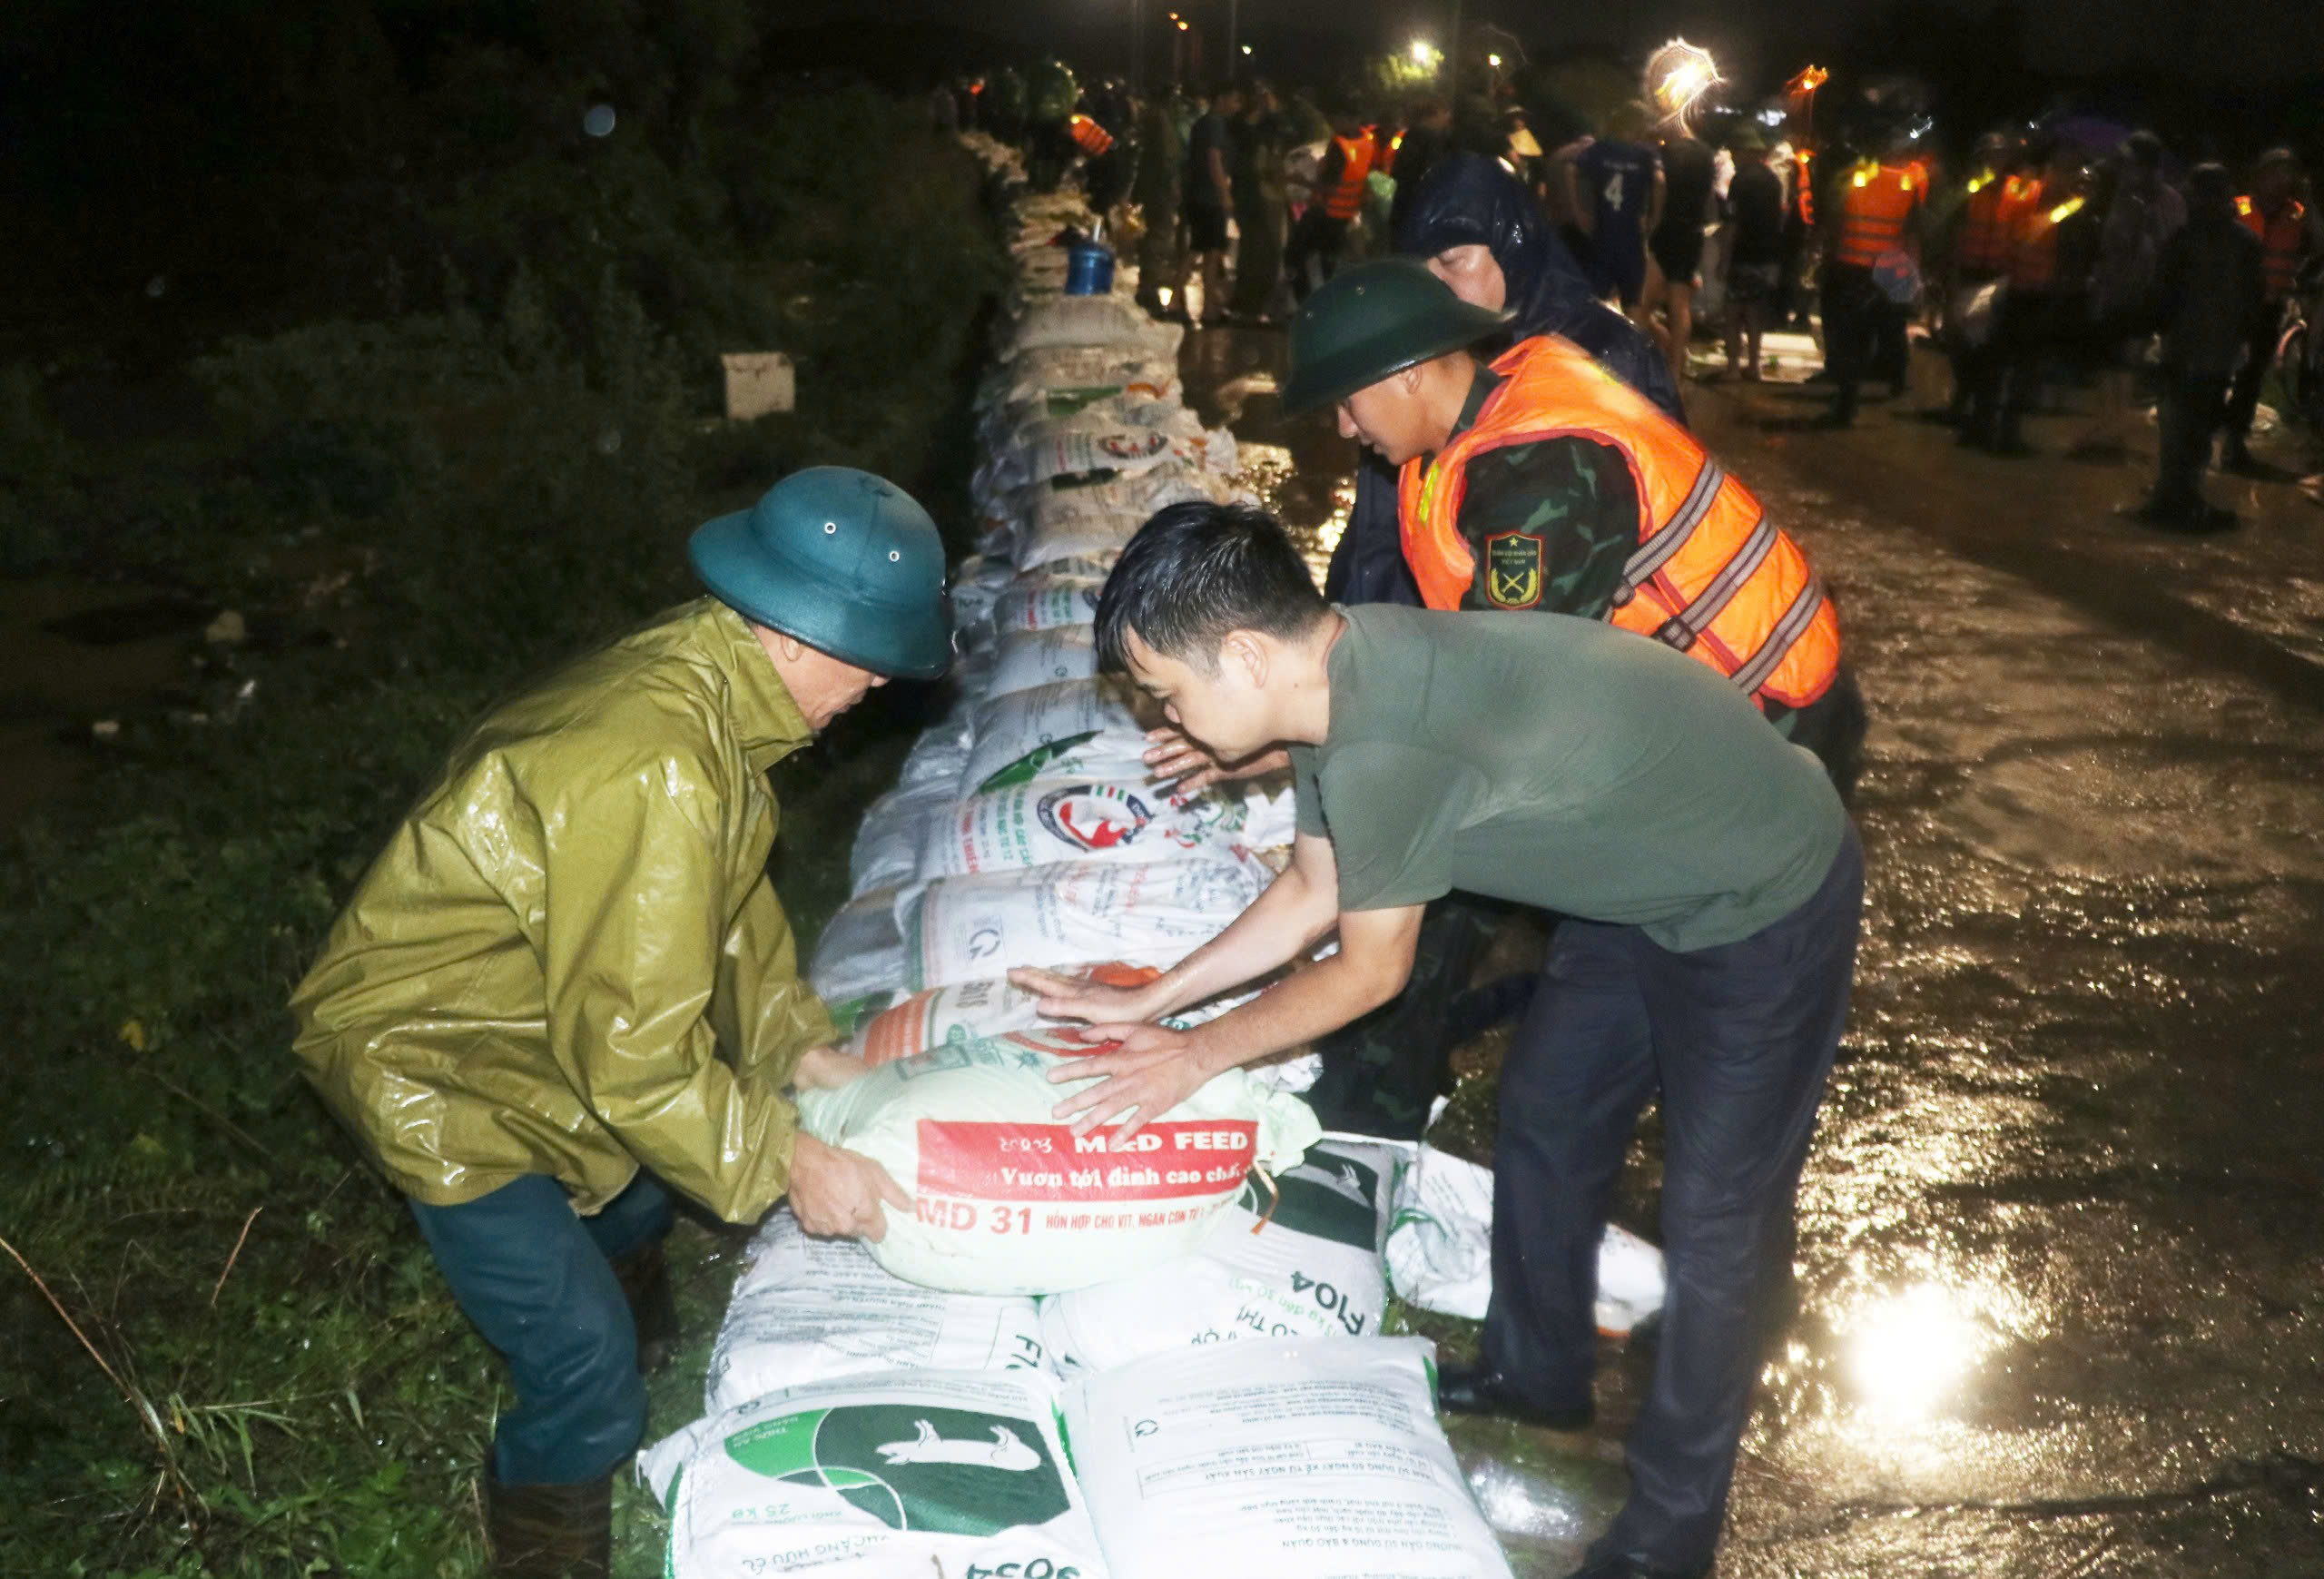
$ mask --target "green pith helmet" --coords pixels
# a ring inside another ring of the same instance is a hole
[[[777,630],[842,661],[891,678],[932,679],[944,675],[952,653],[944,595],[945,555],[938,530],[923,508],[901,489],[874,475],[847,467],[816,467],[798,471],[770,489],[753,508],[713,519],[692,534],[688,556],[709,592],[748,619]]]
[[[1294,317],[1289,331],[1290,374],[1282,400],[1285,413],[1295,414],[1334,403],[1396,372],[1477,342],[1507,325],[1513,314],[1478,308],[1462,301],[1419,259],[1393,258],[1369,262],[1343,270],[1313,293]]]

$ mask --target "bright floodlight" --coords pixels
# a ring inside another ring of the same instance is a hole
[[[1424,68],[1433,67],[1438,56],[1438,51],[1425,40],[1415,39],[1411,45],[1410,55],[1414,64]]]
[[[1649,91],[1667,121],[1684,122],[1710,90],[1723,82],[1709,52],[1680,39],[1674,39],[1655,52],[1647,64],[1646,79]]]
[[[1502,65],[1502,57],[1497,54],[1492,54],[1487,56],[1487,64],[1493,69],[1497,70]]]

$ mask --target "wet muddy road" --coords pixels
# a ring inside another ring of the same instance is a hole
[[[1875,720],[1856,811],[1870,860],[1867,923],[1854,1012],[1802,1189],[1798,1314],[1767,1371],[1718,1571],[1728,1577],[2324,1575],[2324,712],[2298,641],[2268,656],[2265,619],[2227,634],[2200,617],[2203,588],[2260,577],[2305,548],[2287,536],[2182,549],[2058,538],[2058,552],[1994,525],[2040,512],[2044,469],[1964,467],[1936,434],[1770,438],[1747,406],[1712,391],[1692,395],[1699,429],[1799,537],[1836,589]],[[1599,1435],[1576,1440],[1463,1425],[1455,1433],[1523,1574],[1561,1574],[1621,1494],[1619,1440],[1640,1357],[1609,1348]],[[1281,339],[1231,331],[1194,336],[1185,360],[1191,400],[1243,437],[1256,484],[1295,525],[1330,539],[1354,456],[1322,423],[1284,424],[1274,400]],[[1650,1145],[1625,1215],[1652,1231]],[[2170,608],[2154,602],[2174,562],[2191,567]]]

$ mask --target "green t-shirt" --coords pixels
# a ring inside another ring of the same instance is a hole
[[[1424,903],[1457,888],[1600,922],[1638,925],[1660,946],[1680,952],[1741,940],[1790,913],[1816,891],[1842,844],[1846,813],[1817,760],[1769,728],[1746,696],[1702,663],[1614,627],[1563,615],[1446,613],[1371,605],[1341,610],[1348,623],[1329,655],[1330,733],[1320,745],[1293,747],[1300,832],[1333,840],[1344,912]]]

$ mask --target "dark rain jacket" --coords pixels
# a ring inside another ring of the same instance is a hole
[[[1507,308],[1515,314],[1504,340],[1478,349],[1489,356],[1522,339],[1554,333],[1571,340],[1682,425],[1685,418],[1677,386],[1658,347],[1629,320],[1600,301],[1537,202],[1521,183],[1493,159],[1466,152],[1449,154],[1423,177],[1395,233],[1397,251],[1425,258],[1456,245],[1485,244],[1503,272]],[[1386,602],[1419,607],[1422,599],[1403,560],[1397,523],[1397,473],[1368,450],[1359,464],[1355,500],[1347,527],[1334,550],[1326,580],[1327,595],[1343,603]]]
[[[297,1056],[327,1104],[406,1194],[436,1206],[469,1201],[529,1173],[557,1178],[584,1215],[601,1209],[644,1167],[731,1221],[754,1220],[787,1191],[796,1112],[783,1093],[802,1053],[833,1036],[826,1008],[797,974],[793,935],[765,871],[778,821],[765,770],[813,737],[764,650],[742,617],[707,597],[682,606],[498,707],[475,727],[370,867],[293,999]]]

